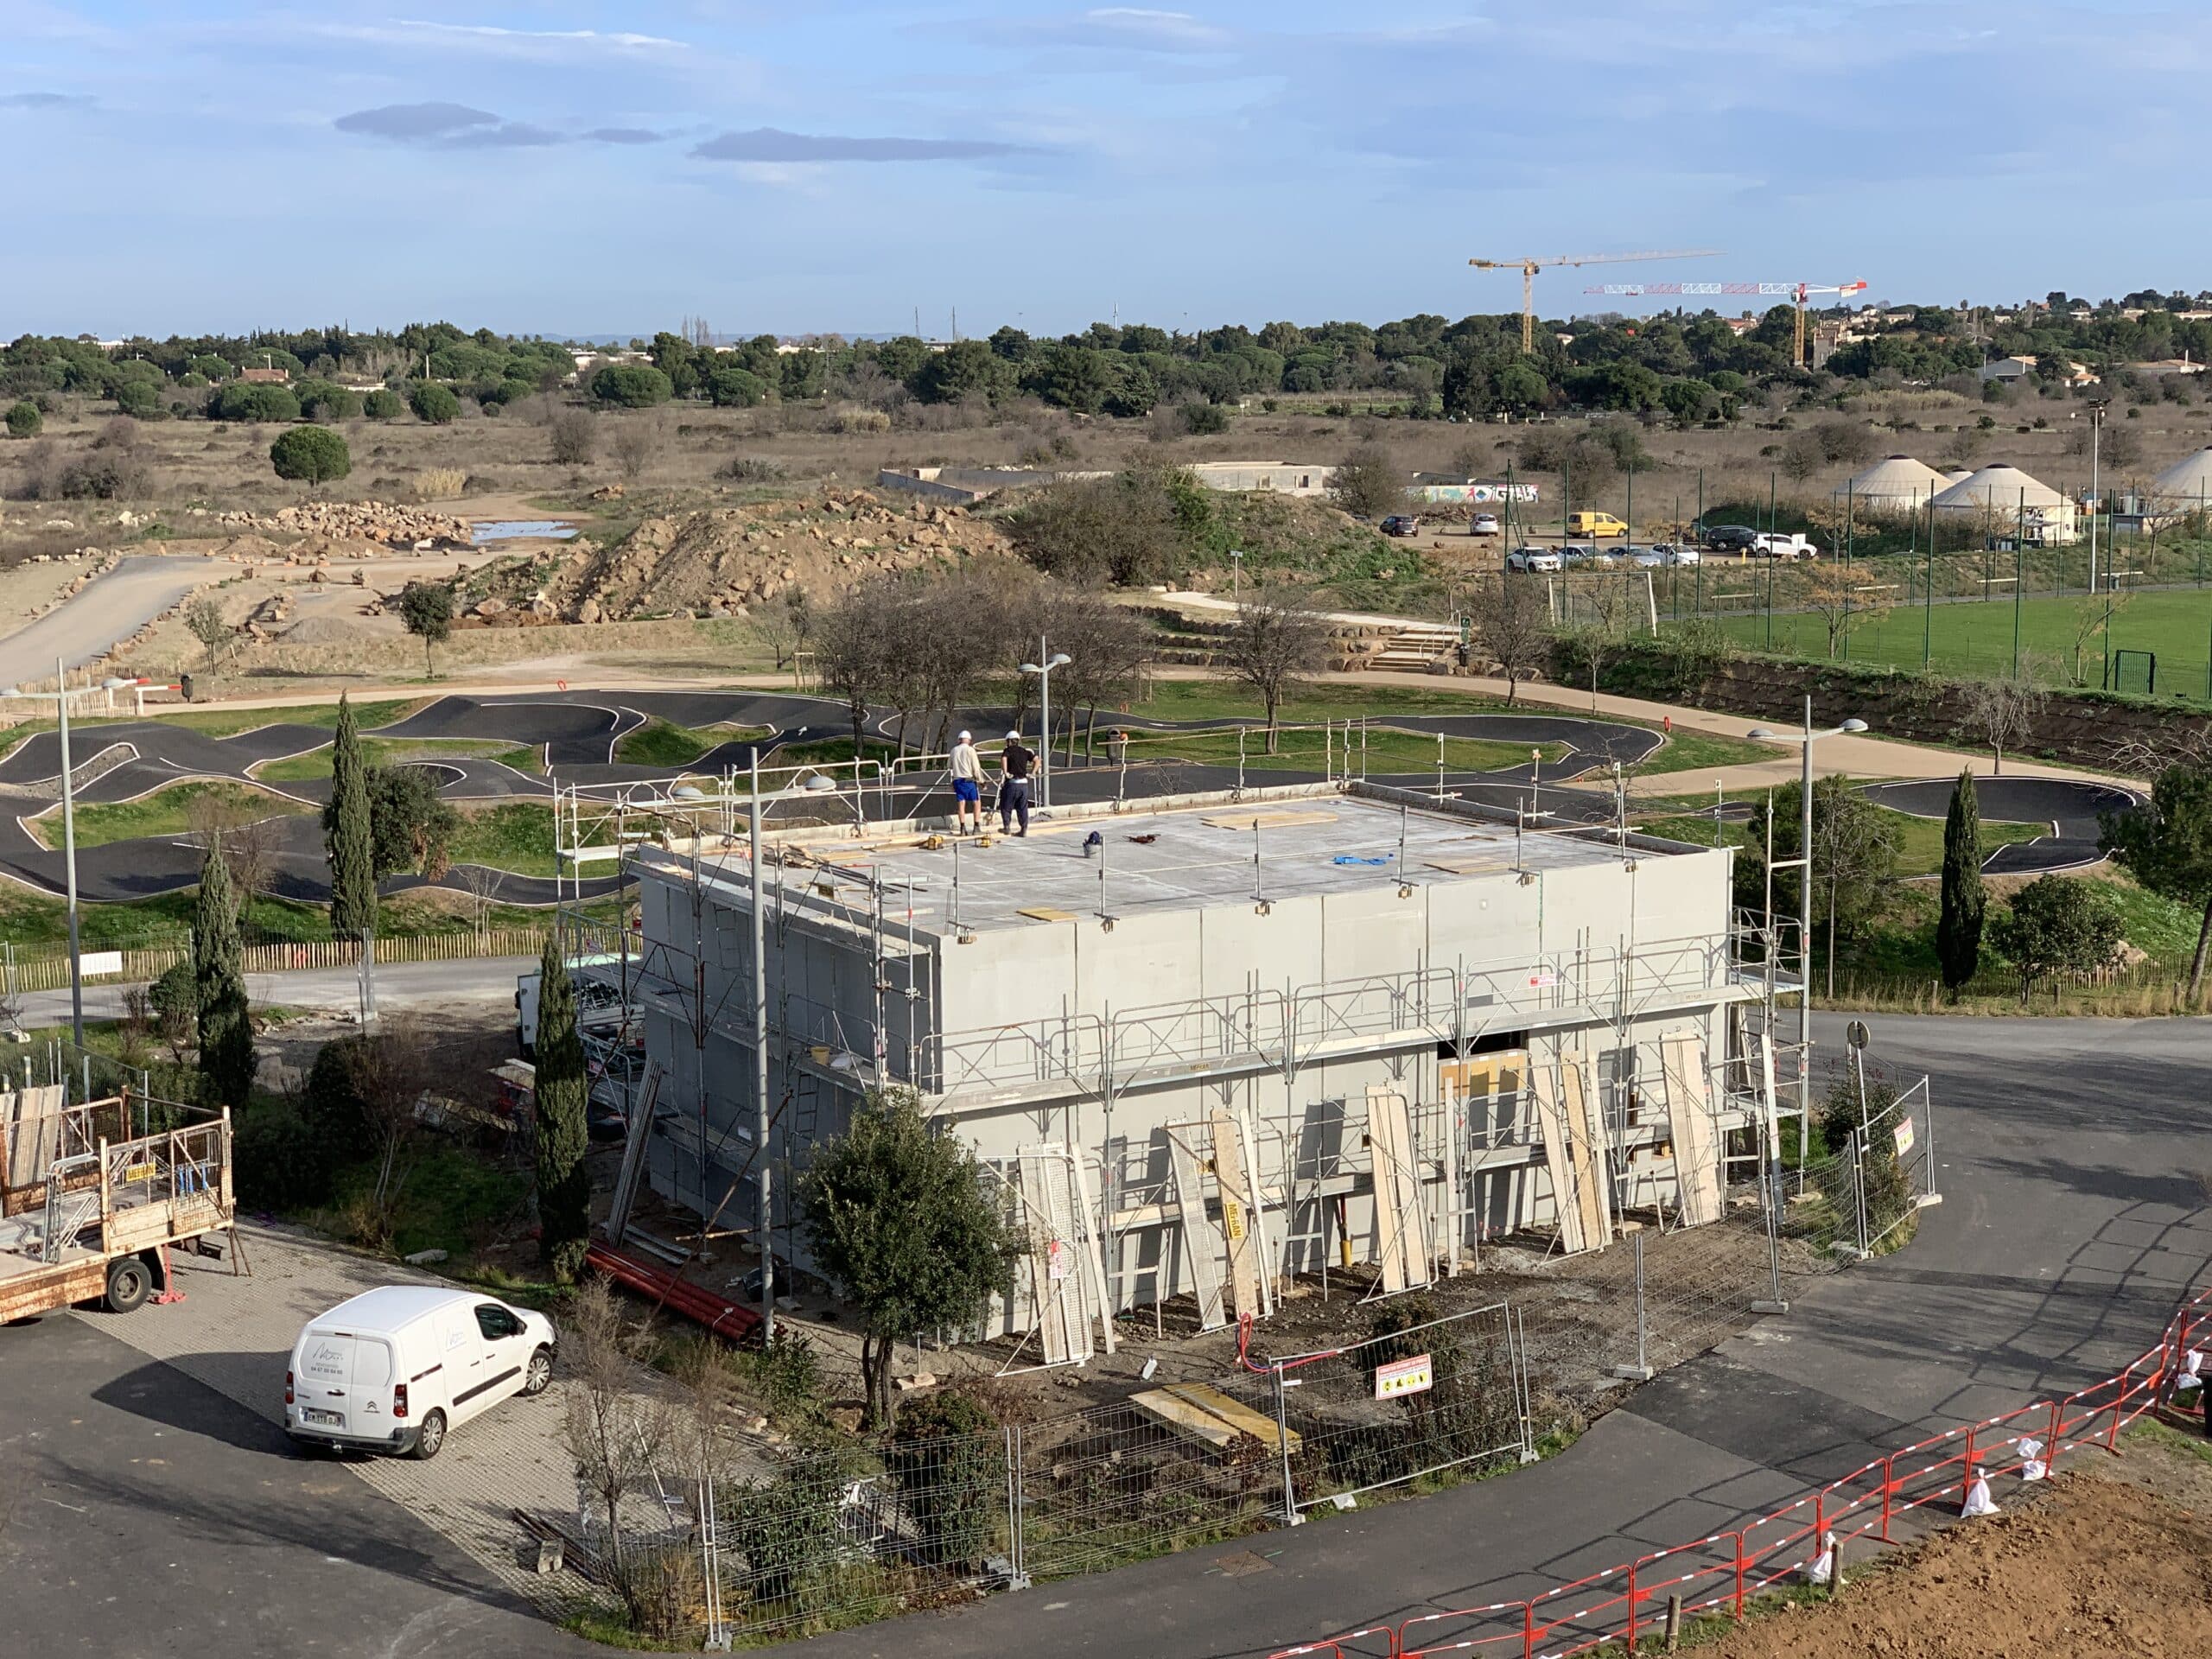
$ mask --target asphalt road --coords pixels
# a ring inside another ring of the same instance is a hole
[[[1108,1659],[1215,1659],[1268,1651],[1361,1624],[1522,1596],[1657,1547],[1707,1535],[1940,1426],[1979,1417],[2108,1375],[2150,1343],[2183,1292],[2212,1274],[2202,1079],[2212,1067],[2212,1020],[2140,1022],[1874,1018],[1875,1052],[1901,1068],[1933,1075],[1942,1205],[1928,1211],[1909,1249],[1814,1283],[1790,1313],[1639,1389],[1563,1455],[1536,1468],[1445,1491],[957,1609],[813,1638],[816,1655],[968,1659],[1039,1649]],[[0,1473],[18,1497],[0,1541],[27,1652],[391,1654],[520,1656],[572,1650],[558,1632],[513,1617],[406,1515],[270,1446],[267,1425],[99,1333],[96,1318],[0,1332],[0,1389],[11,1403],[0,1434]],[[1264,1570],[1232,1577],[1218,1562],[1258,1550]],[[1837,1022],[1820,1020],[1815,1034],[1832,1045]]]
[[[223,1659],[485,1659],[486,1656],[568,1656],[604,1651],[552,1628],[514,1603],[466,1559],[404,1508],[378,1496],[334,1459],[302,1454],[268,1421],[100,1331],[101,1316],[54,1315],[0,1330],[0,1370],[9,1405],[0,1419],[0,1577],[9,1586],[2,1651],[22,1656],[88,1656],[119,1659],[220,1655]]]
[[[202,558],[140,554],[124,558],[66,602],[0,641],[0,684],[15,684],[53,676],[58,658],[71,668],[99,657],[210,578],[210,567]]]
[[[536,957],[503,957],[437,963],[382,964],[374,972],[378,1007],[386,1012],[471,1003],[511,1005],[518,976],[536,967]],[[328,1011],[352,1011],[359,1006],[359,982],[355,970],[348,968],[246,975],[248,998],[257,1007],[275,1006]],[[22,1026],[30,1028],[67,1023],[71,1012],[70,993],[66,989],[24,994],[20,999]],[[127,987],[118,982],[88,986],[83,995],[87,1020],[114,1020],[123,1016]]]

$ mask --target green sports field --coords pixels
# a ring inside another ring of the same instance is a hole
[[[2038,681],[2054,687],[2104,684],[2107,642],[2103,632],[2104,601],[2074,596],[1957,601],[1895,607],[1870,622],[1854,622],[1838,659],[1961,677],[2006,676],[2014,668],[2016,629],[2020,667]],[[2193,588],[2134,593],[2114,608],[2110,625],[2109,647],[2118,654],[2113,689],[2212,700],[2212,590]],[[1825,660],[1829,657],[1827,622],[1808,611],[1779,611],[1770,618],[1763,611],[1716,618],[1730,636],[1749,650]]]

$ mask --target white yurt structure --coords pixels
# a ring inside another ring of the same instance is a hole
[[[1839,504],[1847,505],[1856,512],[1871,517],[1904,517],[1923,509],[1953,481],[1935,468],[1909,455],[1891,454],[1859,471],[1834,493]]]
[[[2075,505],[2071,499],[2016,467],[1999,463],[1983,467],[1936,494],[1930,505],[1935,512],[1985,520],[1993,533],[2010,537],[2017,531],[2028,543],[2042,545],[2071,543],[2079,536]]]
[[[2212,506],[2212,448],[2205,448],[2186,455],[2158,474],[2148,493],[2152,503],[2158,509],[2177,512]]]
[[[1942,475],[1947,486],[1964,481],[1974,475],[1974,469],[1963,467],[1955,467],[1944,469]]]

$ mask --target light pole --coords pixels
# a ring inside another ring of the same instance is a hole
[[[71,980],[73,1039],[81,1052],[84,1043],[79,922],[73,828],[73,790],[68,714],[68,691],[64,664],[57,658],[57,690],[53,694],[58,709],[67,900],[67,935]],[[0,688],[0,698],[41,697],[48,694],[26,692],[15,686]]]
[[[1040,663],[1020,664],[1020,672],[1038,677],[1040,688],[1040,722],[1042,732],[1039,757],[1038,806],[1040,810],[1049,807],[1049,775],[1052,729],[1050,713],[1050,676],[1053,670],[1071,663],[1071,659],[1066,653],[1056,653],[1046,657],[1046,641],[1041,634],[1039,657],[1045,659]]]
[[[1232,602],[1241,607],[1241,563],[1244,554],[1241,550],[1230,550],[1229,556],[1232,561]]]
[[[1779,733],[1763,728],[1753,728],[1747,735],[1754,741],[1799,743],[1802,747],[1801,796],[1801,855],[1795,861],[1775,861],[1772,868],[1797,868],[1802,874],[1799,911],[1801,988],[1799,1034],[1800,1059],[1798,1086],[1802,1138],[1809,1122],[1809,1050],[1810,934],[1813,876],[1813,747],[1819,739],[1830,736],[1863,734],[1869,728],[1864,720],[1848,718],[1835,728],[1815,732],[1812,721],[1812,699],[1808,694],[1805,698],[1802,734]],[[1770,1134],[1769,1152],[1778,1195],[1781,1170],[1777,1132]]]
[[[2093,596],[2098,589],[2097,545],[2098,518],[2101,508],[2100,469],[2101,424],[2110,404],[2108,399],[2091,400],[2088,405],[2092,421],[2092,480],[2090,496],[2090,523],[2088,566],[2088,590]]]

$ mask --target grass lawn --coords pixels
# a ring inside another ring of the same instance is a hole
[[[1678,728],[1668,735],[1662,747],[1635,770],[1641,775],[1656,775],[1692,771],[1709,771],[1735,766],[1758,763],[1774,759],[1777,752],[1771,746],[1755,743],[1748,740]]]
[[[209,800],[229,810],[260,817],[294,815],[312,810],[302,802],[247,785],[223,780],[202,780],[173,785],[133,802],[79,805],[74,812],[76,844],[81,849],[144,837],[174,837],[188,832],[194,803]],[[29,821],[34,833],[50,849],[63,844],[63,817],[58,805]]]
[[[448,739],[397,740],[363,736],[363,753],[371,765],[391,766],[418,761],[468,758],[490,760],[535,775],[543,772],[542,751],[535,747],[516,747],[489,740]],[[254,770],[252,776],[270,783],[316,781],[332,776],[333,749],[327,746],[304,753],[265,762]]]
[[[629,764],[660,766],[681,766],[690,765],[723,743],[766,737],[767,728],[731,726],[701,728],[682,727],[655,716],[616,741],[614,760]]]
[[[1925,658],[1934,671],[1964,676],[2010,674],[2012,666],[2016,607],[2005,598],[1991,601],[1939,602],[1929,607],[1898,606],[1873,621],[1854,628],[1847,647],[1849,661],[1920,671]],[[2142,591],[2127,599],[2113,618],[2111,644],[2114,649],[2157,653],[2157,684],[2147,686],[2136,659],[2125,664],[2125,689],[2204,697],[2212,693],[2207,679],[2208,651],[2212,649],[2212,590],[2190,589]],[[2069,685],[2075,642],[2092,606],[2101,618],[2103,603],[2078,596],[2026,598],[2018,607],[2021,658],[2040,681],[2054,685]],[[1770,620],[1762,612],[1719,619],[1727,634],[1747,648],[1826,659],[1827,629],[1820,617],[1808,613],[1777,614]],[[2082,666],[2088,683],[2101,683],[2104,642],[2093,636],[2086,641]]]
[[[1331,738],[1319,729],[1281,732],[1277,753],[1267,754],[1264,732],[1255,728],[1243,735],[1245,765],[1249,770],[1295,770],[1319,772],[1329,760],[1340,773],[1344,763],[1345,734],[1340,729]],[[1236,733],[1163,734],[1132,732],[1129,753],[1131,762],[1184,762],[1234,766],[1238,754]],[[1440,748],[1435,737],[1370,728],[1365,753],[1367,771],[1371,774],[1433,772]],[[1535,746],[1448,738],[1443,745],[1446,767],[1453,772],[1488,772],[1527,764],[1531,746],[1540,748],[1548,765],[1556,762],[1565,753],[1565,746],[1555,742]],[[1094,752],[1103,760],[1109,751],[1102,740]]]
[[[1680,797],[1662,801],[1637,803],[1637,826],[1658,836],[1704,846],[1714,845],[1714,826],[1709,811],[1700,813],[1699,806],[1709,807],[1712,798]],[[1897,874],[1904,878],[1935,874],[1942,867],[1944,820],[1923,818],[1885,808],[1877,810],[1899,833]],[[1984,819],[1980,830],[1985,856],[2003,846],[2031,840],[2046,831],[2044,826],[1993,823]],[[1763,825],[1725,821],[1721,831],[1730,844],[1748,845],[1755,834],[1763,835]],[[1726,798],[1732,801],[1763,801],[1764,798],[1739,792]]]
[[[493,806],[459,809],[460,823],[448,849],[452,862],[480,864],[518,874],[551,877],[556,872],[554,825],[551,810],[544,804],[510,802]]]

